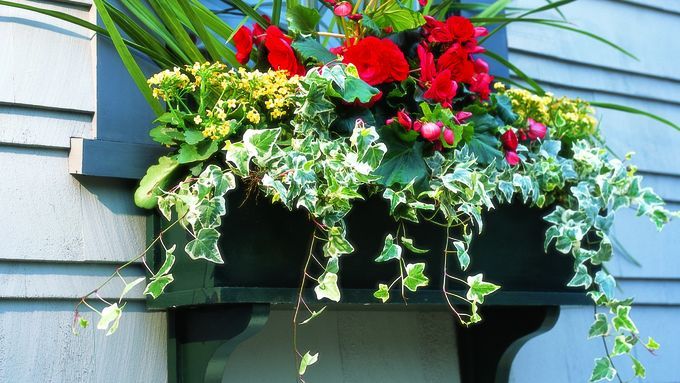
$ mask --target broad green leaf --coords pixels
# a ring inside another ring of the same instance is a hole
[[[429,282],[429,278],[423,274],[425,267],[425,263],[417,263],[413,264],[406,264],[406,275],[403,281],[403,285],[410,290],[415,292],[418,287],[422,287],[427,286]]]
[[[161,276],[154,278],[147,286],[144,292],[145,295],[150,295],[155,299],[162,294],[165,289],[174,279],[172,274],[166,274]]]
[[[300,34],[309,35],[316,31],[318,25],[321,18],[319,12],[315,9],[299,5],[294,5],[288,4],[287,9],[286,18],[288,22],[288,27],[291,32]]]
[[[243,136],[243,142],[247,151],[252,157],[265,158],[270,156],[278,138],[281,132],[280,127],[275,129],[264,129],[260,130],[250,129],[245,132]]]
[[[207,160],[218,151],[219,147],[217,141],[206,140],[195,145],[192,145],[185,143],[180,146],[177,157],[177,162],[181,164],[187,164]]]
[[[472,301],[476,302],[480,304],[484,303],[485,296],[486,296],[494,292],[500,288],[500,286],[487,282],[483,281],[483,274],[480,273],[476,275],[467,277],[467,281],[469,288],[467,293],[466,298]]]
[[[614,278],[603,270],[601,270],[596,273],[594,281],[599,287],[601,292],[605,294],[608,299],[612,299],[614,295],[614,290],[616,286],[616,283]]]
[[[149,134],[153,140],[163,145],[175,145],[178,140],[182,140],[186,137],[174,127],[163,125],[159,125],[149,131]],[[201,134],[201,139],[205,138]]]
[[[633,364],[632,368],[636,377],[639,377],[644,379],[646,376],[646,370],[645,368],[639,360],[631,355],[629,355]]]
[[[652,337],[648,337],[648,340],[645,346],[648,350],[657,350],[660,348],[660,344],[655,341]]]
[[[311,355],[310,352],[306,352],[302,358],[298,372],[300,376],[304,375],[308,366],[312,365],[318,361],[318,353]]]
[[[612,323],[616,331],[620,331],[622,328],[635,334],[638,333],[638,330],[630,317],[630,313],[631,307],[629,306],[619,305],[621,306],[616,307],[615,317],[612,319]]]
[[[293,42],[292,46],[296,52],[297,52],[305,59],[313,59],[325,64],[338,59],[337,56],[331,52],[315,39],[307,37],[299,39]]]
[[[157,199],[173,180],[173,174],[180,164],[177,161],[169,157],[163,156],[159,158],[158,164],[149,167],[145,175],[140,182],[139,186],[134,193],[134,200],[136,205],[141,208],[150,209],[154,208],[157,204]]]
[[[389,299],[390,295],[389,293],[389,289],[388,285],[384,284],[379,284],[379,289],[374,292],[373,296],[378,299],[379,299],[384,303],[386,303]]]
[[[406,186],[412,182],[416,185],[423,181],[427,174],[427,166],[423,157],[423,142],[419,141],[414,143],[405,142],[397,136],[393,129],[385,125],[379,132],[381,139],[387,147],[387,151],[380,166],[373,173],[381,177],[380,183],[385,186],[390,186],[397,185]]]
[[[630,352],[633,346],[633,345],[629,343],[624,335],[620,335],[616,337],[615,336],[614,346],[612,352],[612,356],[618,356],[616,355],[626,354]]]
[[[118,327],[119,321],[122,314],[122,308],[117,305],[119,304],[115,303],[111,305],[106,307],[102,310],[100,318],[97,325],[97,329],[102,330],[108,330],[106,334],[107,336],[114,333]]]
[[[504,95],[494,94],[492,97],[496,113],[505,124],[510,125],[514,124],[518,118],[517,114],[513,112],[512,105],[510,100],[508,96]]]
[[[392,27],[395,33],[415,29],[425,24],[425,19],[421,14],[411,9],[404,7],[397,1],[387,1],[382,4],[375,12],[369,15],[380,28]]]
[[[430,251],[427,249],[422,249],[418,248],[414,245],[413,240],[412,238],[407,238],[403,236],[402,235],[401,240],[402,245],[410,251],[416,254],[424,254],[428,252]]]
[[[190,257],[195,260],[198,259],[204,259],[219,264],[225,263],[224,262],[221,257],[218,246],[218,242],[220,234],[215,228],[204,228],[199,231],[197,237],[186,245],[185,250]]]
[[[341,295],[339,288],[337,284],[338,278],[337,274],[328,272],[325,272],[319,280],[319,284],[314,289],[318,300],[325,298],[329,299],[336,302],[339,302]]]
[[[394,243],[394,239],[391,234],[388,234],[385,239],[383,248],[380,254],[375,260],[375,262],[385,262],[394,259],[401,259],[402,248],[398,245]]]
[[[119,303],[123,300],[126,294],[139,284],[145,281],[146,277],[140,277],[129,283],[126,283],[124,288],[121,293],[119,299]]]
[[[598,382],[605,380],[609,381],[613,380],[616,375],[616,371],[611,364],[609,358],[605,357],[601,358],[595,359],[595,366],[592,372],[589,382],[593,383]]]
[[[324,307],[317,311],[312,311],[309,318],[299,323],[302,325],[309,323],[309,322],[323,313],[327,307],[328,306],[324,306]]]
[[[602,313],[597,313],[595,316],[595,320],[589,329],[589,333],[588,338],[591,338],[603,336],[608,336],[610,329],[607,316]]]
[[[495,160],[499,160],[503,158],[503,154],[498,148],[500,143],[494,132],[498,127],[498,123],[494,117],[488,114],[475,114],[470,118],[469,122],[464,129],[464,137],[467,137],[466,141],[469,148],[475,156],[480,164],[489,164]]]

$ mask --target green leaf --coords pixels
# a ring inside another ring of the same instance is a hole
[[[204,140],[205,138],[202,131],[196,130],[186,130],[184,133],[184,139],[187,144],[191,145],[195,145]]]
[[[318,353],[311,355],[310,352],[306,352],[302,358],[298,372],[300,376],[304,375],[308,366],[312,365],[318,361]]]
[[[288,22],[288,27],[291,32],[301,34],[309,35],[316,31],[318,25],[321,18],[319,12],[315,9],[299,5],[293,5],[289,4],[287,8],[286,18]]]
[[[629,353],[632,349],[633,345],[629,343],[624,335],[618,335],[620,336],[615,337],[614,348],[613,346],[612,356],[615,356]]]
[[[469,289],[466,295],[466,298],[477,303],[482,304],[484,301],[485,296],[490,294],[494,292],[500,288],[500,286],[487,282],[483,281],[483,274],[480,273],[476,275],[467,277],[467,282],[469,286]]]
[[[150,209],[154,208],[157,204],[157,197],[163,194],[163,190],[167,187],[173,179],[173,174],[180,164],[177,161],[169,157],[163,156],[159,158],[158,164],[149,167],[145,175],[140,182],[139,186],[134,193],[134,200],[136,205],[141,208]]]
[[[219,264],[225,263],[224,262],[221,257],[218,246],[218,242],[220,234],[215,228],[204,228],[199,231],[197,237],[186,245],[185,250],[190,257],[195,260],[198,259],[204,259]]]
[[[406,277],[404,277],[403,284],[405,287],[414,292],[416,291],[418,287],[422,287],[427,286],[429,282],[429,278],[423,274],[425,267],[425,263],[417,263],[413,264],[406,264]]]
[[[416,254],[424,254],[428,252],[430,251],[427,249],[421,249],[416,247],[413,242],[413,239],[402,236],[401,239],[402,245],[410,251]]]
[[[385,239],[383,248],[379,256],[375,260],[375,262],[385,262],[394,259],[400,259],[401,257],[402,248],[398,245],[394,243],[394,239],[391,234],[388,234]]]
[[[452,243],[456,249],[456,255],[462,271],[466,270],[469,265],[470,261],[470,257],[468,253],[467,248],[464,242],[455,239]]]
[[[332,61],[337,60],[337,56],[331,52],[315,39],[307,37],[296,40],[292,44],[293,49],[301,55],[305,59],[313,59],[324,64],[326,64]]]
[[[245,132],[243,136],[243,143],[250,156],[260,158],[266,158],[270,156],[278,138],[281,132],[280,127],[275,129],[264,129],[260,130],[250,129]]]
[[[85,318],[81,316],[79,316],[78,320],[80,328],[87,328],[89,325],[89,321]]]
[[[315,318],[319,316],[324,312],[327,307],[328,306],[324,306],[324,307],[317,311],[312,311],[310,317],[300,323],[300,325],[303,325],[308,323]]]
[[[174,279],[172,274],[167,274],[154,278],[147,286],[144,292],[145,295],[150,295],[155,299],[162,294],[168,284],[169,285]]]
[[[646,376],[646,370],[645,368],[640,361],[631,355],[629,355],[633,364],[632,369],[633,367],[634,375],[637,377],[643,378],[643,380]]]
[[[339,288],[337,284],[338,278],[337,274],[328,272],[325,272],[319,279],[319,283],[314,290],[316,294],[318,300],[325,298],[329,299],[336,302],[340,302],[341,294]]]
[[[144,277],[140,277],[129,283],[126,283],[124,288],[121,293],[119,299],[119,303],[123,300],[126,294],[130,291],[136,286],[142,282],[144,282],[146,278]]]
[[[608,299],[612,299],[614,296],[614,290],[616,286],[615,279],[609,274],[603,270],[601,270],[596,273],[595,278],[595,282],[599,287],[601,292],[605,294]]]
[[[344,89],[339,92],[343,100],[349,103],[359,102],[364,104],[370,102],[373,97],[380,93],[380,90],[370,85],[359,78],[351,76],[346,76],[344,84]]]
[[[379,132],[382,141],[387,147],[387,151],[380,166],[375,170],[374,174],[381,177],[380,183],[385,186],[389,187],[395,185],[406,186],[412,182],[417,185],[424,180],[427,174],[427,166],[423,157],[423,149],[424,143],[420,141],[413,143],[405,142],[398,137],[394,130],[385,125]]]
[[[383,3],[375,12],[369,15],[380,28],[392,27],[395,33],[415,29],[425,24],[425,20],[423,15],[411,9],[404,7],[397,1],[389,1]]]
[[[592,278],[590,275],[586,266],[582,264],[579,264],[576,269],[575,275],[566,285],[570,287],[575,287],[582,286],[587,289],[592,283]]]
[[[602,313],[597,313],[595,316],[595,321],[591,326],[589,330],[588,338],[591,338],[604,336],[608,336],[610,329],[607,316]]]
[[[467,144],[469,148],[475,156],[480,164],[489,164],[495,160],[504,158],[502,152],[498,149],[499,145],[498,139],[494,133],[498,126],[496,119],[492,116],[488,114],[476,114],[471,117],[469,121],[470,123],[465,127],[466,131],[465,136],[469,137]]]
[[[605,380],[609,381],[613,380],[616,375],[616,371],[613,367],[609,358],[607,357],[603,357],[601,358],[595,359],[595,366],[592,372],[589,382],[593,383]]]
[[[660,344],[655,341],[652,337],[648,337],[648,340],[645,346],[648,350],[657,350],[660,348]]]
[[[511,125],[515,123],[518,117],[513,111],[511,102],[508,96],[504,95],[495,94],[491,96],[494,103],[496,113],[503,122],[508,125]]]
[[[217,141],[206,140],[196,145],[185,143],[181,145],[177,157],[177,162],[180,164],[184,164],[193,163],[206,160],[218,151],[219,147]]]
[[[379,284],[379,289],[374,292],[373,296],[378,299],[379,299],[384,303],[386,303],[389,299],[390,295],[389,293],[389,289],[388,285],[384,284]]]
[[[345,234],[343,229],[339,227],[333,227],[329,229],[328,235],[328,239],[324,247],[324,256],[334,258],[342,255],[343,254],[348,254],[353,253],[354,249],[350,242],[346,239]]]
[[[175,258],[174,251],[177,245],[173,245],[172,247],[166,250],[165,254],[165,258],[164,262],[158,270],[152,277],[157,278],[161,276],[169,273],[171,269],[175,262],[176,256]]]
[[[638,330],[630,317],[630,311],[632,307],[628,306],[621,305],[616,307],[615,316],[612,320],[612,323],[616,331],[620,331],[622,328],[635,334],[638,333]]]
[[[97,325],[97,329],[102,330],[108,330],[106,334],[108,336],[112,334],[117,330],[119,323],[120,318],[122,314],[122,307],[119,308],[118,304],[116,303],[106,307],[102,310],[100,318]]]

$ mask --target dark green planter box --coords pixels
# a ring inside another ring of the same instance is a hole
[[[147,302],[149,309],[164,309],[169,307],[234,303],[295,303],[303,265],[308,251],[313,225],[302,210],[291,212],[281,205],[273,205],[265,199],[247,198],[237,190],[228,195],[228,214],[223,220],[220,246],[225,263],[221,266],[203,260],[193,261],[182,250],[190,238],[179,226],[165,234],[165,243],[177,243],[177,259],[173,272],[175,280],[161,297]],[[474,239],[470,252],[472,261],[466,274],[484,273],[484,279],[501,285],[503,289],[489,297],[488,303],[506,305],[582,304],[588,302],[582,290],[566,288],[566,284],[572,276],[573,260],[568,256],[551,251],[544,253],[543,243],[546,224],[542,218],[547,212],[515,204],[501,206],[485,215],[484,232]],[[340,303],[361,304],[382,304],[371,295],[379,283],[390,283],[398,274],[396,261],[378,264],[373,261],[381,249],[386,233],[395,233],[396,225],[388,215],[387,203],[378,196],[356,204],[348,218],[348,237],[355,247],[355,253],[341,258],[339,283],[344,296]],[[408,293],[409,304],[444,305],[441,291],[442,257],[445,241],[445,229],[431,224],[407,225],[407,231],[418,247],[431,249],[424,255],[405,254],[408,262],[426,261],[427,265],[425,272],[430,279],[429,286],[415,293]],[[150,268],[157,269],[163,259],[162,249],[154,248],[147,258]],[[457,261],[453,255],[449,261],[449,273],[464,278],[465,274],[459,271]],[[161,228],[161,218],[155,216],[150,218],[150,237]],[[390,302],[401,304],[400,294],[395,292]],[[449,286],[454,290],[462,287],[453,282]],[[319,275],[319,270],[313,270],[311,275]],[[322,259],[320,248],[316,253]]]

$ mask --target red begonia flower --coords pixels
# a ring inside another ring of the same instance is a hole
[[[501,137],[501,142],[503,146],[506,151],[514,151],[517,149],[518,145],[518,140],[517,136],[513,130],[509,128]]]
[[[274,70],[286,70],[290,76],[295,75],[305,75],[305,70],[304,65],[301,64],[291,46],[292,40],[287,36],[276,26],[269,26],[266,31],[266,34],[264,44],[268,51],[267,59],[269,63]]]
[[[420,79],[422,83],[428,84],[434,79],[437,72],[434,59],[434,55],[430,52],[425,44],[420,44],[417,48],[417,54],[419,58],[420,64]]]
[[[252,51],[253,45],[253,36],[251,30],[245,26],[241,26],[238,30],[234,35],[233,40],[237,52],[236,54],[236,58],[239,63],[243,65],[247,63],[250,59],[250,55]]]
[[[462,49],[460,45],[453,45],[442,54],[437,61],[437,66],[439,71],[450,70],[454,80],[458,82],[470,83],[471,79],[474,74],[474,64],[469,59],[469,55]]]
[[[472,76],[472,81],[470,86],[470,90],[478,94],[482,100],[488,100],[490,93],[490,85],[494,78],[494,77],[486,73],[478,73]]]
[[[424,93],[423,97],[439,103],[445,107],[451,107],[451,102],[457,93],[458,87],[457,83],[452,78],[451,72],[449,70],[445,70],[439,73],[432,82],[431,87]]]
[[[344,63],[351,63],[356,66],[361,79],[374,86],[384,83],[404,80],[408,77],[409,67],[404,55],[396,44],[388,39],[381,39],[371,36],[360,40],[357,44],[347,47],[343,60]]]

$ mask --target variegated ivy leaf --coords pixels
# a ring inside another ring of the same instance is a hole
[[[406,265],[406,275],[403,280],[403,285],[411,291],[416,291],[418,287],[422,287],[427,286],[429,282],[429,278],[424,275],[425,263],[417,263],[415,264],[410,264]]]
[[[388,234],[385,239],[383,248],[380,254],[375,260],[375,262],[386,262],[393,259],[400,259],[401,257],[402,249],[399,245],[394,243],[394,239],[391,234]]]
[[[614,342],[614,346],[612,350],[612,356],[615,356],[629,353],[632,349],[633,345],[629,343],[624,335],[620,335],[616,337]]]
[[[494,292],[501,287],[492,283],[483,281],[483,274],[480,273],[476,275],[467,277],[467,283],[469,287],[466,297],[468,300],[482,304],[486,296]]]
[[[608,336],[610,331],[609,323],[608,319],[606,315],[602,313],[597,313],[595,316],[595,322],[590,326],[588,338],[591,338],[604,336]]]
[[[328,306],[325,306],[320,309],[320,310],[311,312],[310,317],[300,323],[300,325],[303,325],[308,323],[315,318],[319,316],[324,312],[327,307]]]
[[[199,231],[195,239],[189,242],[185,247],[186,253],[193,259],[203,259],[220,264],[224,263],[220,254],[219,247],[218,249],[219,232],[213,228],[204,228]]]
[[[145,281],[146,277],[141,277],[136,279],[129,283],[126,283],[124,288],[121,293],[119,299],[119,304],[123,300],[126,294],[139,284]]]
[[[628,306],[621,305],[616,307],[615,315],[613,319],[612,318],[612,323],[616,331],[620,331],[622,329],[626,330],[634,334],[638,334],[638,330],[630,317],[630,311],[632,307]]]
[[[384,304],[388,301],[390,296],[389,291],[389,287],[385,284],[379,284],[379,289],[374,292],[373,296],[378,299],[380,299]]]
[[[158,298],[169,284],[174,281],[174,277],[170,274],[166,274],[158,277],[154,277],[151,281],[146,287],[144,294],[149,295],[154,299]]]
[[[595,282],[599,287],[600,290],[608,299],[612,299],[614,295],[614,290],[616,286],[615,279],[609,274],[603,270],[599,270],[595,275]]]
[[[251,156],[245,146],[241,141],[237,143],[229,144],[227,148],[226,155],[226,160],[231,163],[236,167],[236,172],[239,176],[244,177],[249,175],[250,169],[249,165]]]
[[[338,257],[344,254],[348,254],[353,253],[354,249],[350,242],[346,239],[344,229],[336,226],[329,229],[328,234],[328,239],[324,245],[324,255],[331,258]]]
[[[457,258],[462,271],[466,270],[469,265],[470,261],[470,257],[467,250],[467,246],[464,241],[455,240],[451,242],[456,249]]]
[[[609,381],[613,380],[617,373],[613,367],[609,358],[603,357],[595,360],[595,365],[592,372],[589,382],[593,383],[598,382],[605,380]]]
[[[245,132],[243,136],[243,140],[244,146],[251,158],[254,157],[259,159],[261,158],[265,159],[271,156],[274,147],[281,132],[280,127],[275,129],[261,129],[263,130],[250,129]]]
[[[338,278],[337,274],[328,272],[326,272],[318,280],[319,284],[314,289],[318,300],[325,298],[329,299],[336,302],[339,302],[341,295],[339,288],[337,284]]]
[[[660,346],[652,337],[648,337],[648,340],[645,346],[648,350],[653,350],[651,351],[657,350],[661,347]]]
[[[402,236],[401,241],[402,245],[410,251],[416,254],[424,254],[428,252],[430,251],[426,249],[421,249],[416,247],[413,242],[413,239]]]
[[[578,264],[576,267],[576,271],[574,276],[566,285],[570,287],[575,287],[582,286],[587,289],[592,283],[592,278],[590,275],[586,266],[582,264]]]
[[[298,373],[299,373],[300,376],[304,375],[308,366],[312,365],[318,361],[318,359],[319,353],[314,354],[310,354],[310,352],[306,352],[302,357]]]
[[[107,330],[106,335],[108,336],[113,334],[117,330],[122,312],[123,307],[119,307],[117,303],[113,303],[112,305],[106,307],[102,310],[100,318],[97,325],[97,329],[103,330]]]
[[[165,258],[164,262],[158,270],[152,277],[158,277],[169,273],[171,269],[174,264],[176,258],[174,254],[175,248],[176,250],[176,245],[172,245],[169,249],[166,249],[165,254]]]
[[[645,368],[640,361],[631,355],[629,355],[633,364],[632,366],[634,373],[635,377],[639,377],[644,379],[646,376],[646,370]]]

